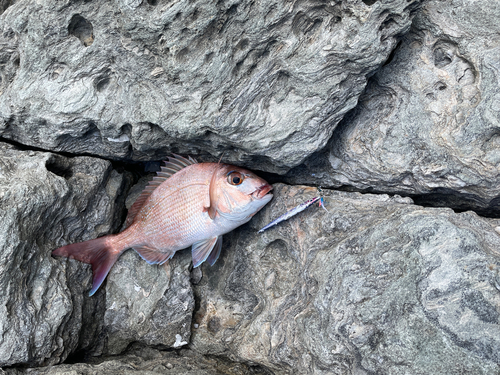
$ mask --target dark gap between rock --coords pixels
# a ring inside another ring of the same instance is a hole
[[[323,188],[335,191],[356,192],[364,194],[382,194],[390,196],[398,195],[402,197],[409,197],[413,200],[415,205],[426,207],[432,207],[449,208],[458,213],[468,211],[472,211],[483,217],[492,218],[500,218],[500,196],[490,202],[488,208],[481,208],[477,202],[481,200],[472,194],[468,195],[462,194],[441,188],[426,194],[407,194],[399,192],[390,192],[380,191],[372,188],[362,189],[347,185],[341,186],[333,186],[318,184],[301,183],[299,184],[315,187],[319,186]],[[142,177],[158,170],[162,161],[150,161],[146,162],[113,160],[106,159],[96,155],[88,154],[77,155],[66,152],[57,152],[32,146],[28,146],[12,140],[0,137],[0,142],[4,142],[10,144],[23,151],[33,151],[46,152],[70,158],[84,156],[92,157],[110,161],[114,169],[119,173],[128,172],[133,174],[133,185]],[[271,184],[282,183],[290,185],[286,176],[268,172],[258,171],[257,174]],[[71,172],[66,171],[62,168],[58,167],[57,163],[52,163],[47,166],[50,171],[60,176],[67,178],[71,177]],[[350,117],[357,107],[345,116]],[[334,139],[338,129],[338,127],[334,132],[332,139]],[[316,156],[325,151],[317,151]]]

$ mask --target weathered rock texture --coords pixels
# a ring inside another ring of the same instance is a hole
[[[500,237],[491,224],[473,213],[455,214],[451,209],[423,208],[412,205],[409,199],[356,193],[326,192],[325,200],[329,213],[315,207],[260,235],[255,231],[280,213],[317,194],[316,189],[277,185],[275,189],[275,198],[255,221],[227,238],[221,260],[213,268],[203,267],[203,277],[195,290],[200,307],[196,314],[191,347],[198,352],[214,355],[225,355],[234,360],[259,364],[267,367],[277,374],[363,374],[376,373],[399,374],[493,374],[500,371]]]
[[[383,67],[372,79],[358,106],[337,129],[326,151],[313,157],[299,170],[290,171],[288,182],[314,183],[334,187],[345,185],[357,188],[402,194],[429,194],[441,204],[461,209],[472,208],[488,214],[498,215],[500,191],[500,151],[499,147],[500,111],[500,22],[500,8],[497,3],[484,0],[474,2],[457,1],[427,1],[416,18],[411,32],[403,38],[390,63]]]
[[[306,2],[258,1],[129,1],[87,2],[18,0],[0,16],[2,56],[2,81],[0,85],[0,135],[22,143],[59,151],[96,154],[111,158],[158,159],[173,151],[190,153],[203,151],[218,155],[224,152],[225,159],[268,170],[285,170],[300,163],[308,155],[325,145],[336,125],[348,110],[353,108],[366,84],[366,78],[388,58],[399,37],[410,28],[412,11],[420,3],[415,0]]]
[[[127,251],[113,267],[107,280],[106,289],[106,311],[104,317],[104,331],[107,342],[105,352],[111,354],[118,354],[124,351],[131,342],[139,342],[150,345],[179,348],[189,343],[191,332],[191,322],[194,306],[194,299],[190,281],[189,267],[191,260],[190,253],[176,254],[175,258],[163,266],[153,266],[148,264],[133,251]]]
[[[0,142],[0,366],[26,364],[32,365],[51,364],[65,359],[69,353],[77,349],[92,349],[101,325],[104,308],[103,293],[90,300],[85,296],[90,286],[90,269],[78,262],[51,258],[52,250],[66,243],[89,239],[113,231],[120,222],[123,201],[122,196],[127,179],[112,169],[110,162],[88,157],[68,158],[48,153],[20,151],[10,146]]]
[[[111,357],[94,363],[85,364],[63,365],[43,368],[25,369],[10,369],[4,372],[9,375],[103,375],[127,375],[131,374],[150,375],[162,374],[169,375],[263,375],[270,374],[243,364],[233,363],[220,359],[204,357],[192,351],[184,350],[179,353],[160,351],[150,348],[133,348],[124,355]],[[0,374],[4,374],[1,369]]]

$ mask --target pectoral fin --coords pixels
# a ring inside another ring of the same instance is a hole
[[[209,257],[207,258],[207,262],[212,266],[213,266],[219,257],[221,252],[222,244],[222,236],[218,236],[217,241],[214,247],[210,253]]]
[[[218,237],[214,237],[209,239],[197,242],[192,245],[192,255],[193,267],[195,268],[202,264],[207,259],[217,243]]]
[[[150,264],[160,264],[160,265],[164,263],[171,258],[172,258],[175,252],[170,250],[166,251],[162,251],[155,248],[149,247],[145,245],[141,246],[134,246],[133,248],[144,260]]]

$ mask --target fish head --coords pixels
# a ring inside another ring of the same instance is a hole
[[[231,221],[238,221],[243,223],[247,221],[272,199],[273,195],[269,193],[273,188],[265,180],[259,177],[252,172],[242,168],[226,164],[218,164],[211,181],[210,192],[210,203],[213,208],[222,217]]]

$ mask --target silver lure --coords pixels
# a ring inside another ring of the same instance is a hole
[[[294,208],[288,211],[287,212],[271,222],[258,231],[259,234],[283,221],[287,220],[290,218],[303,211],[308,207],[315,203],[315,202],[319,201],[319,206],[328,211],[325,207],[323,197],[319,196],[308,200],[305,202],[300,204]]]

